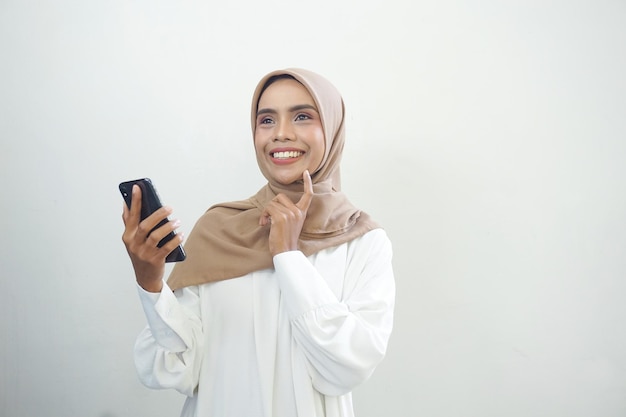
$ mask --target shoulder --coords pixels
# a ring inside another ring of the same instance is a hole
[[[385,230],[381,228],[376,228],[356,238],[348,243],[349,247],[350,246],[361,248],[380,249],[384,248],[391,251],[391,242]]]
[[[347,258],[351,264],[362,265],[376,263],[389,263],[392,259],[392,244],[384,229],[378,228],[370,231],[346,243],[347,249]]]

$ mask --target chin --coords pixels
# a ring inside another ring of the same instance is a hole
[[[274,181],[279,184],[286,186],[290,185],[297,182],[298,181],[302,179],[300,178],[296,178],[291,180],[275,178]]]
[[[274,175],[270,175],[271,181],[283,185],[289,185],[294,183],[302,179],[304,168],[302,171],[296,170],[287,172],[286,173],[284,169],[283,172],[273,172]]]

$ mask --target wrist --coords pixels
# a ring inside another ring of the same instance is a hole
[[[163,284],[162,280],[149,282],[142,282],[141,280],[137,280],[138,285],[146,291],[149,292],[154,293],[158,293],[162,292]]]

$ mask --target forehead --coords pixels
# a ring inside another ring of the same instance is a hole
[[[291,79],[281,79],[274,82],[269,86],[265,90],[259,99],[258,108],[273,107],[278,107],[282,105],[305,104],[309,104],[316,106],[313,98],[307,89],[298,81]]]

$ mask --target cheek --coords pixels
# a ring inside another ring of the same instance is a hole
[[[316,134],[318,145],[318,146],[322,155],[325,153],[326,149],[326,141],[325,137],[324,132],[321,126],[320,126],[317,131],[317,136]]]
[[[314,137],[315,137],[314,143],[315,153],[315,158],[318,168],[324,158],[326,147],[325,139],[322,128],[319,128],[316,133]]]

